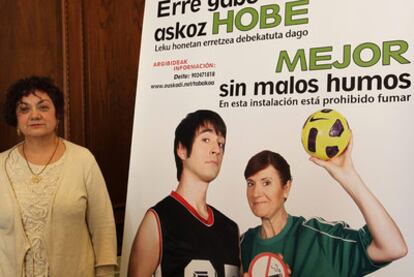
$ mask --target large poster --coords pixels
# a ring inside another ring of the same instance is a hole
[[[251,156],[261,150],[268,149],[282,154],[291,165],[293,184],[286,206],[289,213],[306,217],[319,216],[329,220],[342,220],[359,229],[364,223],[361,213],[346,192],[321,168],[309,161],[301,143],[301,132],[304,121],[312,112],[325,108],[335,109],[346,117],[353,132],[353,161],[363,179],[370,189],[380,200],[401,229],[410,250],[414,248],[414,225],[411,212],[414,208],[413,193],[414,138],[413,59],[414,34],[412,30],[414,4],[408,0],[382,1],[339,1],[199,0],[159,0],[146,2],[137,91],[122,257],[121,276],[126,276],[130,248],[137,229],[146,210],[174,190],[177,184],[173,150],[174,130],[178,123],[187,114],[198,109],[212,109],[224,118],[228,128],[226,151],[220,175],[210,186],[207,201],[237,222],[241,232],[261,223],[250,211],[246,198],[246,183],[243,176],[244,167]],[[372,274],[377,277],[411,275],[414,256],[410,251],[407,256]]]

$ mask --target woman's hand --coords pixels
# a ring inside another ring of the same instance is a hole
[[[322,160],[315,157],[310,157],[309,160],[322,167],[326,169],[330,175],[342,185],[344,185],[349,177],[353,175],[357,175],[352,160],[351,155],[353,144],[352,134],[348,145],[344,152],[340,155],[333,158],[329,160]]]
[[[372,237],[372,241],[368,247],[367,252],[372,261],[379,263],[390,262],[406,255],[408,250],[404,239],[397,225],[380,202],[368,188],[363,181],[355,169],[351,158],[351,154],[353,142],[352,135],[346,150],[342,154],[327,161],[321,160],[313,157],[309,159],[319,166],[324,167],[335,180],[339,182],[342,187],[346,190],[360,210],[364,218]]]

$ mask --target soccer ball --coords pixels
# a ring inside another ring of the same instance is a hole
[[[305,122],[302,129],[302,134],[301,138],[303,146],[307,153],[320,159],[327,160],[339,155],[345,150],[350,140],[351,134],[348,123],[344,116],[332,109],[323,109],[310,115]]]

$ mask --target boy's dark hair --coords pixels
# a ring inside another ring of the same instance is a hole
[[[247,179],[255,174],[260,171],[266,168],[270,165],[274,167],[279,174],[280,180],[283,185],[292,180],[291,172],[290,171],[290,167],[287,161],[279,154],[268,150],[264,150],[256,154],[250,158],[247,164],[245,169],[244,174],[245,179]]]
[[[215,112],[208,110],[197,110],[197,111],[190,113],[180,122],[175,131],[174,149],[174,153],[177,171],[177,180],[180,181],[183,169],[183,164],[181,158],[177,155],[177,150],[180,143],[187,151],[187,155],[190,156],[191,155],[192,147],[196,133],[201,127],[206,126],[210,124],[214,129],[215,132],[219,135],[226,137],[226,126],[223,120],[220,115]]]
[[[60,119],[63,118],[64,110],[64,96],[60,89],[54,84],[53,80],[47,77],[31,76],[31,77],[20,79],[10,86],[6,93],[6,100],[4,106],[4,117],[7,124],[16,128],[17,122],[16,110],[18,102],[23,98],[21,97],[27,96],[31,94],[35,94],[36,91],[40,91],[46,93],[51,99],[55,107],[56,113],[56,118]]]

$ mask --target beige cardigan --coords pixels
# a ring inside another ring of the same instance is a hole
[[[50,277],[95,277],[95,268],[107,265],[116,265],[116,233],[112,207],[102,174],[93,156],[87,149],[65,140],[66,155],[61,178],[49,214],[44,236],[50,268]],[[0,153],[0,277],[18,277],[23,276],[24,256],[29,247],[28,241],[24,231],[18,205],[5,171],[5,161],[9,151]]]

